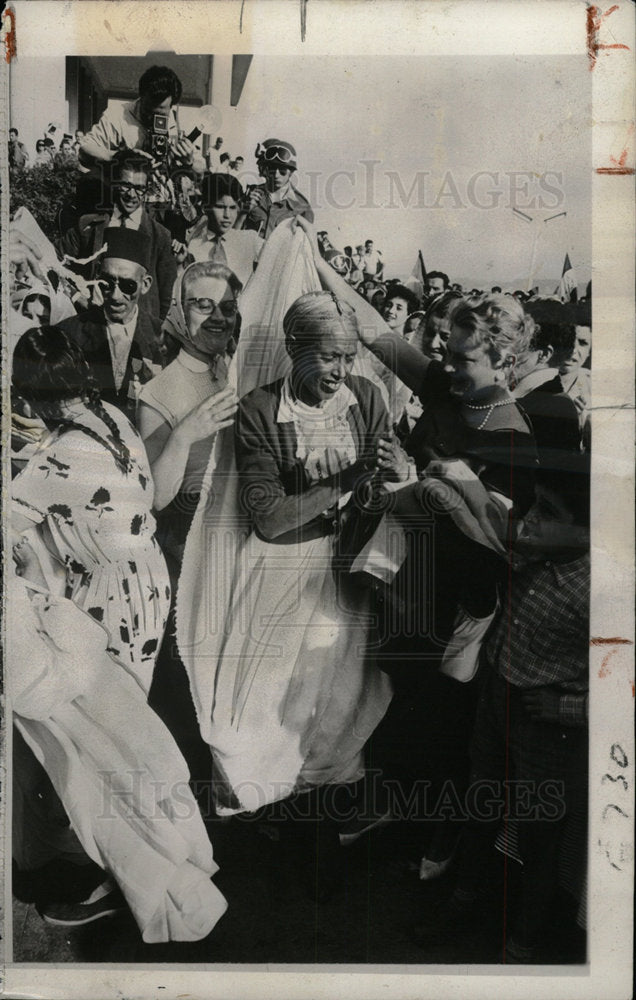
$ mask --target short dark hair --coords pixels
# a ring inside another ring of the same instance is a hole
[[[220,173],[215,174],[206,174],[203,179],[201,187],[201,204],[204,210],[209,211],[219,199],[226,196],[232,197],[239,205],[242,200],[244,192],[240,183],[236,177],[230,174]]]
[[[173,105],[179,103],[182,93],[182,84],[175,72],[170,67],[154,65],[148,68],[139,79],[138,89],[140,98],[145,97],[151,98],[157,104],[169,97]]]
[[[453,307],[460,299],[464,298],[461,292],[450,289],[435,298],[427,308],[425,314],[425,327],[428,328],[429,323],[434,319],[444,319],[448,317]]]
[[[426,279],[441,278],[443,282],[444,290],[445,290],[449,287],[450,281],[449,277],[446,273],[436,270],[431,271],[427,272]]]
[[[385,305],[392,300],[398,298],[403,299],[407,304],[407,311],[409,315],[419,308],[419,299],[412,290],[403,285],[399,284],[392,284],[387,290],[385,301]]]
[[[554,353],[552,363],[554,367],[559,367],[571,353],[574,347],[576,333],[571,314],[564,304],[555,300],[534,298],[524,303],[524,310],[534,320],[535,328],[530,346],[531,350],[545,351],[548,347],[552,347]]]
[[[148,177],[151,172],[151,162],[149,158],[129,149],[124,149],[115,153],[111,161],[113,181],[119,179],[123,170],[142,172]]]
[[[11,127],[9,130],[9,134],[14,133],[15,133],[16,136],[18,136],[18,129],[14,127]]]

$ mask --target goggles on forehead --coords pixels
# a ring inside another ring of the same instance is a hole
[[[120,277],[104,274],[99,277],[98,282],[102,286],[105,293],[112,294],[117,286],[122,294],[128,297],[135,295],[139,287],[139,283],[136,279]]]
[[[256,152],[259,159],[266,163],[278,162],[284,165],[291,166],[295,165],[295,156],[287,147],[279,145],[273,145],[266,148],[262,148]]]

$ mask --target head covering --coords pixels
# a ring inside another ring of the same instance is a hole
[[[128,260],[141,266],[149,271],[149,243],[148,238],[138,231],[119,227],[108,227],[104,233],[104,243],[105,251],[102,257],[103,260],[114,258]]]
[[[259,166],[269,165],[268,164],[288,167],[292,170],[297,170],[296,150],[289,142],[275,138],[269,138],[257,146],[255,154]]]
[[[357,338],[358,328],[355,311],[351,306],[337,298],[333,293],[325,291],[311,291],[297,298],[287,311],[283,319],[283,329],[287,340],[291,336],[310,344],[318,339],[323,333],[327,333],[338,327]]]
[[[182,304],[182,295],[184,280],[193,268],[201,269],[201,264],[211,264],[207,262],[195,262],[186,267],[176,280],[174,284],[171,305],[162,326],[162,331],[168,334],[181,343],[186,345],[192,343],[187,322]],[[230,269],[221,264],[216,264],[215,267],[228,275],[233,275]],[[233,336],[238,337],[238,326]],[[238,279],[234,278],[239,286]]]

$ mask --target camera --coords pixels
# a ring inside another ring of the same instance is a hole
[[[154,113],[152,124],[150,131],[150,151],[155,158],[160,159],[165,158],[168,152],[168,116],[161,113]]]

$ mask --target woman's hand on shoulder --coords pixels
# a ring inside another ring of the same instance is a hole
[[[195,407],[175,428],[174,433],[188,446],[212,435],[218,431],[233,424],[235,415],[238,405],[238,398],[234,389],[228,386],[221,392],[206,399]]]

